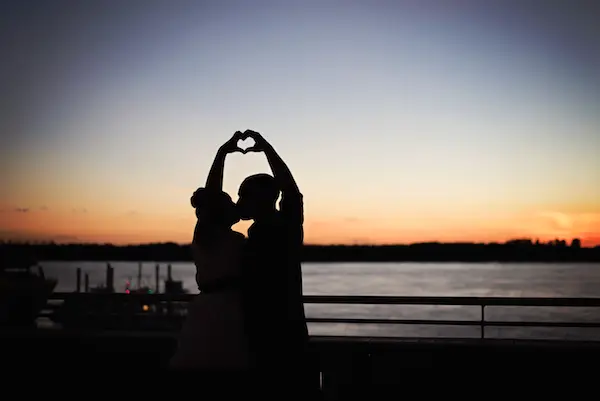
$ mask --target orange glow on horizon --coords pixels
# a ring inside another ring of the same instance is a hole
[[[546,242],[557,238],[569,241],[573,238],[580,238],[583,246],[590,247],[600,245],[600,213],[565,213],[550,211],[541,211],[507,216],[482,218],[481,216],[466,217],[462,216],[427,218],[339,218],[322,216],[311,218],[307,216],[304,226],[306,244],[402,244],[422,242],[504,242],[511,239],[524,238]],[[147,243],[172,242],[184,244],[190,242],[195,222],[194,216],[189,213],[166,213],[160,214],[130,213],[97,213],[85,210],[40,210],[18,211],[14,209],[0,212],[2,227],[0,239],[23,241],[53,241],[59,243],[111,243],[117,245]],[[234,229],[245,234],[252,221],[238,223]]]

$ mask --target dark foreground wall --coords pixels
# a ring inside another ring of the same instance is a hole
[[[327,399],[344,399],[377,388],[399,385],[404,372],[427,368],[433,368],[445,373],[484,373],[495,376],[499,373],[521,371],[528,375],[543,371],[576,373],[586,373],[600,362],[600,343],[539,341],[535,342],[502,340],[411,340],[340,337],[313,337],[312,342],[317,360],[318,368],[323,374],[323,386]],[[171,334],[137,333],[91,333],[37,330],[28,332],[2,331],[0,335],[0,351],[3,371],[17,370],[21,371],[44,370],[49,372],[58,369],[64,372],[96,372],[99,368],[114,375],[125,370],[129,373],[146,371],[155,373],[164,369],[176,346],[175,338]]]
[[[413,339],[313,336],[311,340],[314,351],[324,366],[340,360],[361,359],[361,364],[373,367],[383,365],[394,370],[401,369],[478,366],[483,367],[493,367],[505,363],[521,366],[555,366],[558,370],[561,365],[591,363],[595,366],[600,360],[600,342],[564,341],[541,341],[486,339]],[[29,364],[33,362],[38,366],[52,366],[59,362],[71,362],[79,366],[94,365],[101,363],[113,363],[126,362],[127,366],[143,369],[164,369],[176,346],[176,337],[171,333],[135,332],[115,332],[51,330],[0,330],[0,349],[2,363]]]

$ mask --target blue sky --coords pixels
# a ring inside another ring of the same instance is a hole
[[[597,213],[600,196],[600,135],[600,50],[594,10],[534,7],[532,2],[276,2],[219,2],[101,2],[91,8],[60,1],[51,6],[37,1],[37,8],[14,6],[3,40],[5,61],[2,85],[9,90],[2,122],[3,197],[7,209],[37,202],[55,210],[87,207],[104,215],[130,210],[148,215],[187,216],[189,193],[203,184],[216,149],[236,130],[254,129],[263,133],[290,165],[306,197],[307,211],[315,222],[355,219],[372,222],[369,230],[389,231],[429,227],[423,237],[435,236],[437,223],[446,231],[459,220],[493,232],[504,218],[516,221],[523,212]],[[228,160],[225,187],[235,197],[239,183],[247,175],[268,169],[261,155],[234,155]]]

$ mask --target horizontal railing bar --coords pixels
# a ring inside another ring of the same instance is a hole
[[[373,304],[396,305],[436,305],[459,306],[549,306],[576,307],[600,307],[600,298],[535,298],[529,297],[525,298],[507,297],[449,297],[410,296],[406,297],[394,296],[313,296],[304,296],[305,303],[328,304]]]
[[[481,326],[481,321],[457,320],[434,320],[412,319],[388,319],[366,318],[311,318],[307,317],[306,321],[310,323],[329,323],[360,324],[395,324],[418,325],[445,325],[468,326]]]
[[[383,345],[410,344],[421,343],[428,344],[432,343],[451,344],[478,344],[483,343],[487,344],[528,345],[557,345],[571,347],[589,346],[600,347],[600,340],[582,340],[572,339],[564,340],[553,339],[499,338],[459,337],[402,337],[368,336],[310,335],[311,342],[326,345]],[[25,329],[27,330],[13,329],[0,331],[0,338],[17,336],[19,338],[50,336],[62,337],[77,336],[119,338],[177,338],[177,331],[169,330],[119,330],[68,328],[39,328],[35,330]]]
[[[393,324],[416,325],[450,326],[489,327],[544,327],[567,328],[600,328],[600,322],[554,322],[532,321],[490,321],[460,320],[446,320],[434,319],[430,320],[418,319],[385,319],[363,318],[309,318],[305,319],[309,323],[351,324]],[[55,314],[51,312],[41,312],[38,317],[51,317]],[[133,315],[139,317],[146,317],[153,318],[151,314],[138,313]],[[110,313],[101,315],[104,317],[117,316],[122,316],[117,313]],[[96,314],[83,314],[82,317],[92,317]],[[179,318],[184,319],[186,316],[176,316],[171,318]]]
[[[303,297],[306,304],[344,304],[415,305],[456,306],[513,306],[552,307],[600,307],[600,298],[541,298],[527,297],[523,298],[509,297],[457,297],[445,296],[441,297],[419,296],[353,296],[331,295],[308,295]],[[48,300],[63,300],[70,297],[97,299],[133,300],[155,302],[188,302],[194,298],[196,294],[157,294],[93,293],[72,293],[58,292],[50,295]]]
[[[564,322],[522,321],[486,321],[484,325],[487,327],[544,327],[567,328],[600,328],[600,322]]]
[[[320,323],[334,323],[357,324],[394,324],[417,325],[434,325],[457,326],[475,326],[479,327],[483,326],[490,327],[543,327],[588,328],[600,328],[600,322],[565,322],[521,321],[489,321],[459,320],[442,320],[434,319],[430,320],[416,319],[383,319],[361,318],[306,318],[307,322]]]

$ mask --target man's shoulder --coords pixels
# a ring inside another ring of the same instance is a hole
[[[272,242],[285,241],[288,237],[291,230],[290,223],[278,212],[276,216],[268,221],[264,222],[255,222],[248,230],[248,240],[251,242]]]
[[[283,194],[279,206],[280,211],[286,221],[285,223],[289,226],[289,225],[296,226],[303,224],[304,216],[304,208],[303,195],[298,191],[294,191]]]
[[[302,203],[303,201],[303,195],[301,192],[297,191],[288,191],[283,193],[282,192],[282,197],[280,203]]]

